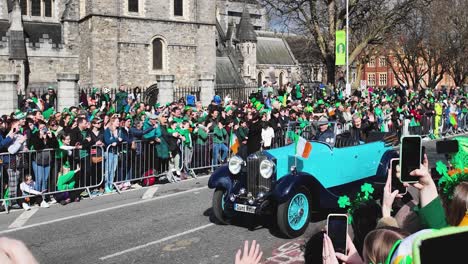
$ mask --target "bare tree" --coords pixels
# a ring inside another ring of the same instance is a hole
[[[265,6],[273,21],[276,21],[276,25],[281,25],[283,29],[294,33],[308,36],[313,38],[319,49],[322,62],[326,65],[327,71],[327,79],[329,83],[335,83],[335,31],[345,29],[346,17],[345,0],[258,0]],[[349,0],[350,30],[351,39],[349,44],[350,50],[349,64],[353,63],[369,44],[382,42],[387,34],[393,31],[396,26],[406,19],[411,10],[418,4],[429,0]]]
[[[462,32],[463,26],[463,22],[467,24],[468,16],[460,17],[458,10],[461,8],[459,0],[448,0],[446,1],[435,1],[426,6],[419,6],[413,10],[407,20],[397,27],[398,34],[393,34],[385,46],[386,51],[389,64],[399,84],[410,86],[416,89],[420,86],[435,88],[443,79],[447,73],[451,74],[457,85],[462,84],[467,78],[466,36],[466,32]]]

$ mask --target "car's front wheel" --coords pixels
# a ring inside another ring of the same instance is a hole
[[[212,203],[212,207],[213,213],[217,221],[222,224],[229,224],[229,219],[226,214],[225,211],[225,200],[227,193],[228,192],[224,189],[216,189],[214,193]]]
[[[299,236],[303,234],[306,230],[308,226],[310,219],[310,197],[309,193],[306,188],[300,188],[292,197],[285,202],[280,204],[277,211],[277,220],[278,226],[281,232],[285,235],[290,238],[294,238]]]

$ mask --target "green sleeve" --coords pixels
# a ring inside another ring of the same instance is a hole
[[[218,126],[217,124],[214,129],[214,134],[219,137],[222,137],[223,136],[223,132]]]
[[[74,185],[74,178],[75,172],[73,171],[71,171],[61,176],[59,176],[59,178],[57,182],[57,189],[60,191],[69,189],[68,188],[68,184],[71,183],[72,180]]]
[[[207,139],[208,135],[205,130],[199,128],[198,131],[198,137],[204,140]]]
[[[437,197],[427,205],[421,208],[417,208],[414,210],[418,215],[421,222],[425,228],[438,229],[443,228],[448,226],[445,216],[444,210],[441,201],[439,197]]]

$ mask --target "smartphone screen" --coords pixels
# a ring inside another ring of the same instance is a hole
[[[466,252],[462,250],[451,250],[449,254],[441,254],[440,249],[445,248],[449,248],[453,249],[464,246],[468,240],[468,232],[464,232],[458,233],[436,237],[431,238],[421,241],[420,247],[419,247],[421,263],[427,264],[438,263],[463,263],[466,258]]]
[[[402,182],[397,178],[396,173],[396,168],[399,163],[399,159],[392,159],[391,162],[391,175],[392,179],[391,180],[392,184],[391,188],[391,192],[393,192],[398,189],[398,193],[401,194],[406,194],[407,190],[405,186],[403,186]]]
[[[417,136],[413,136],[409,137],[403,137],[402,140],[400,154],[400,162],[401,182],[416,182],[418,178],[410,176],[410,172],[416,169],[420,168],[421,162],[421,138]]]
[[[329,214],[327,220],[327,233],[332,241],[334,246],[335,252],[339,252],[345,254],[346,254],[347,227],[347,216],[343,214],[344,215],[338,214]]]
[[[458,142],[457,140],[446,140],[444,141],[437,141],[436,144],[436,152],[439,154],[450,154],[455,153],[459,151],[459,147]]]

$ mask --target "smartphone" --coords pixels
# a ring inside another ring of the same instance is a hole
[[[468,227],[450,227],[439,230],[427,231],[429,232],[417,236],[413,244],[413,263],[417,264],[448,263],[466,263],[466,252],[462,249],[468,240]],[[441,254],[440,248],[454,249],[447,254]]]
[[[348,218],[346,214],[329,214],[327,218],[327,233],[332,241],[334,246],[335,252],[339,252],[346,255],[347,249],[347,240]]]
[[[443,141],[437,141],[436,144],[436,152],[439,154],[446,154],[457,153],[459,150],[458,140],[445,140]]]
[[[392,177],[391,181],[392,183],[391,190],[392,194],[395,190],[398,190],[398,194],[403,195],[404,195],[407,193],[407,189],[397,177],[396,174],[396,168],[398,164],[399,166],[399,158],[393,158],[395,159],[391,159],[390,163],[391,173],[391,177]]]
[[[416,169],[419,169],[422,161],[421,158],[422,147],[421,143],[422,141],[420,136],[404,136],[401,141],[400,150],[400,170],[401,174],[400,181],[402,182],[413,183],[418,181],[416,177],[411,176],[409,173]]]

